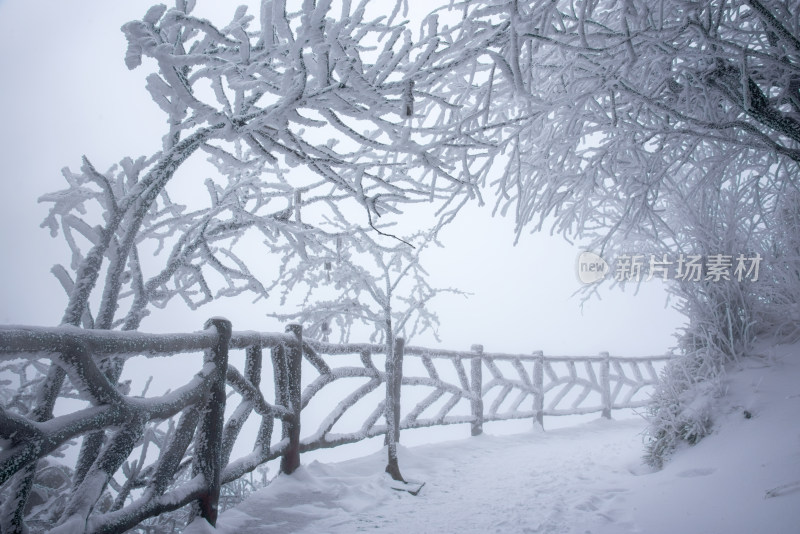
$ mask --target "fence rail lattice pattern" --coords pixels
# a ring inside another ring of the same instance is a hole
[[[401,338],[390,347],[373,344],[333,344],[304,340],[300,325],[288,325],[285,333],[233,332],[227,319],[210,319],[203,331],[190,334],[151,334],[71,328],[0,327],[0,366],[18,359],[52,361],[32,411],[23,413],[9,400],[0,409],[0,533],[20,533],[31,526],[29,501],[42,460],[77,438],[83,438],[82,452],[72,472],[71,486],[53,532],[125,532],[148,518],[189,505],[194,513],[215,524],[221,486],[245,475],[270,460],[280,458],[281,472],[290,473],[300,465],[300,453],[383,436],[388,447],[387,472],[399,479],[396,445],[402,430],[453,424],[469,424],[473,435],[480,434],[486,422],[525,418],[541,425],[545,416],[597,413],[610,418],[612,410],[645,406],[649,388],[657,382],[657,369],[668,357],[618,358],[605,353],[590,357],[551,357],[538,353],[522,355],[488,353],[479,344],[464,352],[405,346]],[[165,394],[146,398],[130,394],[109,378],[129,357],[167,357],[181,353],[204,353],[195,375],[186,383]],[[53,415],[54,404],[71,387],[78,389],[88,405],[65,414]],[[254,418],[258,428],[247,453],[231,459],[245,422]],[[0,399],[14,399],[14,381],[0,378]],[[243,351],[243,369],[232,364],[234,351]],[[168,422],[169,432],[158,431]],[[273,432],[277,420],[281,435]]]

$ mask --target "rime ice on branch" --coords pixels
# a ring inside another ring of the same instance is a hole
[[[125,61],[129,68],[154,68],[147,78],[147,91],[167,117],[161,149],[152,155],[124,157],[110,169],[97,169],[86,156],[79,170],[64,169],[67,188],[41,197],[52,207],[44,225],[68,242],[72,256],[69,264],[52,268],[69,297],[61,324],[85,328],[136,330],[153,307],[164,307],[177,296],[193,309],[215,298],[250,293],[257,298],[266,297],[273,280],[265,280],[246,263],[243,242],[260,241],[265,254],[286,244],[301,251],[316,222],[328,214],[358,212],[374,230],[382,217],[401,214],[403,203],[432,203],[445,212],[456,210],[466,198],[473,197],[488,168],[478,169],[467,146],[454,142],[451,109],[457,104],[429,92],[438,72],[430,66],[429,55],[443,47],[434,17],[418,31],[401,19],[402,1],[395,2],[386,18],[386,2],[345,3],[335,10],[330,2],[262,1],[258,15],[242,7],[223,25],[193,15],[194,1],[178,0],[174,8],[155,5],[141,19],[123,25],[128,44]],[[95,492],[103,492],[103,477],[95,477],[110,435],[98,430],[85,438],[74,479],[75,487],[101,481]],[[38,422],[47,422],[67,376],[63,368],[53,364],[39,384],[31,411]],[[125,362],[109,356],[83,386],[99,390],[116,387]],[[15,487],[22,511],[36,471],[33,465]],[[188,163],[205,156],[214,172],[181,176]],[[316,218],[301,219],[300,213],[316,213]],[[11,520],[19,528],[21,517]],[[186,178],[178,187],[176,177]]]

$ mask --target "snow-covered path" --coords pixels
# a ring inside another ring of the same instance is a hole
[[[641,440],[637,437],[643,422],[634,419],[623,422],[598,421],[579,427],[546,432],[530,432],[508,436],[482,436],[452,443],[423,445],[400,450],[401,467],[405,478],[424,480],[426,484],[418,496],[391,490],[387,478],[381,474],[386,461],[383,453],[335,464],[311,463],[289,477],[280,476],[271,485],[232,511],[222,514],[220,529],[224,532],[273,533],[343,533],[373,531],[392,533],[443,532],[569,532],[572,525],[616,524],[622,528],[628,520],[623,512],[614,508],[613,498],[624,489],[613,483],[614,476],[630,476],[626,466],[626,459],[636,460],[641,451]]]
[[[407,533],[567,533],[618,534],[622,533],[795,534],[800,532],[800,358],[778,358],[773,355],[768,361],[750,360],[728,378],[730,393],[720,401],[717,430],[697,446],[680,451],[662,471],[651,472],[641,464],[643,419],[636,417],[614,421],[597,420],[573,427],[500,436],[485,435],[457,441],[400,448],[400,466],[405,477],[427,482],[418,496],[392,490],[383,471],[385,452],[339,463],[309,462],[291,476],[280,476],[235,509],[222,513],[216,531],[230,534],[265,533],[343,534],[356,532]],[[214,530],[197,521],[184,531],[195,534]]]

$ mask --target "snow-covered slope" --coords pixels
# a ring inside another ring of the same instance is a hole
[[[396,533],[623,533],[800,534],[800,346],[763,349],[762,356],[747,360],[728,374],[728,395],[718,400],[719,413],[713,434],[696,446],[678,451],[662,471],[651,472],[641,464],[643,420],[636,417],[612,421],[599,420],[574,427],[543,432],[534,431],[508,436],[487,435],[453,442],[401,448],[401,467],[405,476],[427,482],[419,496],[392,490],[383,472],[385,453],[339,463],[310,463],[289,477],[281,476],[239,506],[222,514],[216,531],[227,533],[347,533],[365,531]],[[197,522],[184,531],[193,534],[214,530]]]
[[[644,533],[800,533],[800,345],[761,348],[758,356],[744,360],[728,373],[726,384],[727,394],[717,401],[714,433],[698,444],[678,452],[662,471],[624,480],[627,493],[616,502],[626,508],[635,525]],[[595,532],[620,532],[612,528]]]

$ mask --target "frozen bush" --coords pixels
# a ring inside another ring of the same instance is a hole
[[[649,424],[647,432],[648,440],[644,458],[647,464],[659,468],[682,443],[695,444],[712,431],[714,399],[722,395],[721,380],[724,373],[719,355],[712,355],[709,349],[700,349],[695,351],[679,355],[667,365],[663,371],[647,413]]]

